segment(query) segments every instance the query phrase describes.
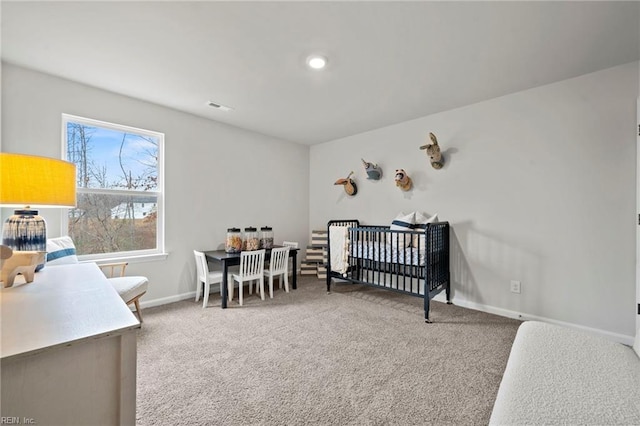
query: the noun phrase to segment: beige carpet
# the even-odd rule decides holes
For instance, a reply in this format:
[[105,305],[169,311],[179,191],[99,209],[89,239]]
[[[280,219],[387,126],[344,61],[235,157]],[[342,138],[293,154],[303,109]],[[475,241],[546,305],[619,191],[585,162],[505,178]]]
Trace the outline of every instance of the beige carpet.
[[226,311],[219,308],[220,296],[212,294],[208,309],[191,300],[144,310],[144,324],[138,335],[138,368],[137,421],[139,425],[387,425],[456,425],[487,424],[519,321],[436,302],[432,304],[432,324],[423,323],[422,299],[363,286],[337,284],[328,296],[324,281],[303,277],[294,292],[277,291],[272,299],[262,301],[254,295],[245,297],[245,305],[240,307],[235,300]]

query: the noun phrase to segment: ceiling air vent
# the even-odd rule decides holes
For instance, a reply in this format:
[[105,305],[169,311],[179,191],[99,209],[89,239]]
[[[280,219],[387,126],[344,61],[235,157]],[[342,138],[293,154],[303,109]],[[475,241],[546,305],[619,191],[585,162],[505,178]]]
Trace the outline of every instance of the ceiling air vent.
[[208,106],[218,109],[222,111],[229,111],[233,110],[233,108],[220,104],[210,101],[208,102]]

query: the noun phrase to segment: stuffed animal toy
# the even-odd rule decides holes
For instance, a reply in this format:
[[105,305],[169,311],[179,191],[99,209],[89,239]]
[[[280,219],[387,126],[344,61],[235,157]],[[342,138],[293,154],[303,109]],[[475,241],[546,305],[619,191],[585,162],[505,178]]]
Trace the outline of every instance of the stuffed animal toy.
[[396,185],[397,186],[403,191],[407,191],[411,189],[412,183],[411,179],[407,174],[404,169],[396,169],[395,174],[395,178],[394,178]]
[[381,178],[382,172],[381,168],[376,164],[374,163],[368,162],[363,159],[361,159],[364,167],[367,174],[367,179],[374,180],[378,180]]
[[357,187],[356,184],[354,180],[350,178],[351,176],[354,172],[352,170],[351,173],[347,176],[348,177],[343,179],[339,179],[333,184],[336,185],[344,185],[345,187],[344,189],[347,194],[347,195],[352,196],[356,195],[357,191]]
[[429,133],[430,138],[432,142],[431,144],[427,144],[420,147],[421,150],[425,150],[425,148],[431,164],[434,169],[441,169],[444,163],[444,159],[441,153],[436,137],[433,133]]

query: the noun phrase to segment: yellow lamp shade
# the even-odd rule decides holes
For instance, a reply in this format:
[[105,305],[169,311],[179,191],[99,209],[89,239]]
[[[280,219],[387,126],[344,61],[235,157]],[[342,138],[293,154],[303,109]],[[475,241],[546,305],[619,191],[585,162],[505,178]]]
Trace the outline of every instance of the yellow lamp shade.
[[76,166],[72,163],[56,159],[20,154],[0,153],[0,205],[22,207],[26,206],[37,207],[76,207]]

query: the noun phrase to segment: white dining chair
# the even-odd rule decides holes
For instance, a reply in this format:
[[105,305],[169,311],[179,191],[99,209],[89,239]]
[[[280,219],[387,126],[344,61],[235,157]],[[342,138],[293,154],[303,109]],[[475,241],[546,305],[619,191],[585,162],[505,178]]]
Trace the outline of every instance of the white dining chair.
[[[229,284],[228,293],[230,302],[233,298],[233,288],[236,281],[238,282],[239,300],[239,304],[243,306],[243,283],[247,282],[251,283],[253,280],[257,280],[260,288],[260,296],[263,301],[264,299],[264,267],[265,249],[250,251],[245,251],[241,252],[239,272],[236,274],[232,274],[232,280]],[[250,294],[252,286],[249,284]]]
[[264,271],[264,275],[269,278],[269,290],[270,298],[273,298],[273,281],[275,277],[279,277],[279,284],[284,280],[285,291],[289,293],[288,270],[288,261],[290,246],[286,246],[272,249],[271,254],[269,269]]
[[196,263],[197,277],[197,284],[195,300],[197,302],[200,298],[202,290],[204,289],[203,308],[206,308],[208,302],[211,284],[220,284],[220,292],[222,296],[222,291],[223,271],[209,271],[208,264],[205,254],[202,252],[194,250],[194,254]]
[[[297,265],[293,265],[293,260],[291,259],[287,261],[289,266],[288,269],[288,274],[290,273],[294,274],[297,273]],[[283,246],[284,246],[297,249],[299,247],[299,243],[297,242],[287,241],[283,241]],[[282,282],[280,280],[279,283],[279,288],[283,287],[281,286]]]

